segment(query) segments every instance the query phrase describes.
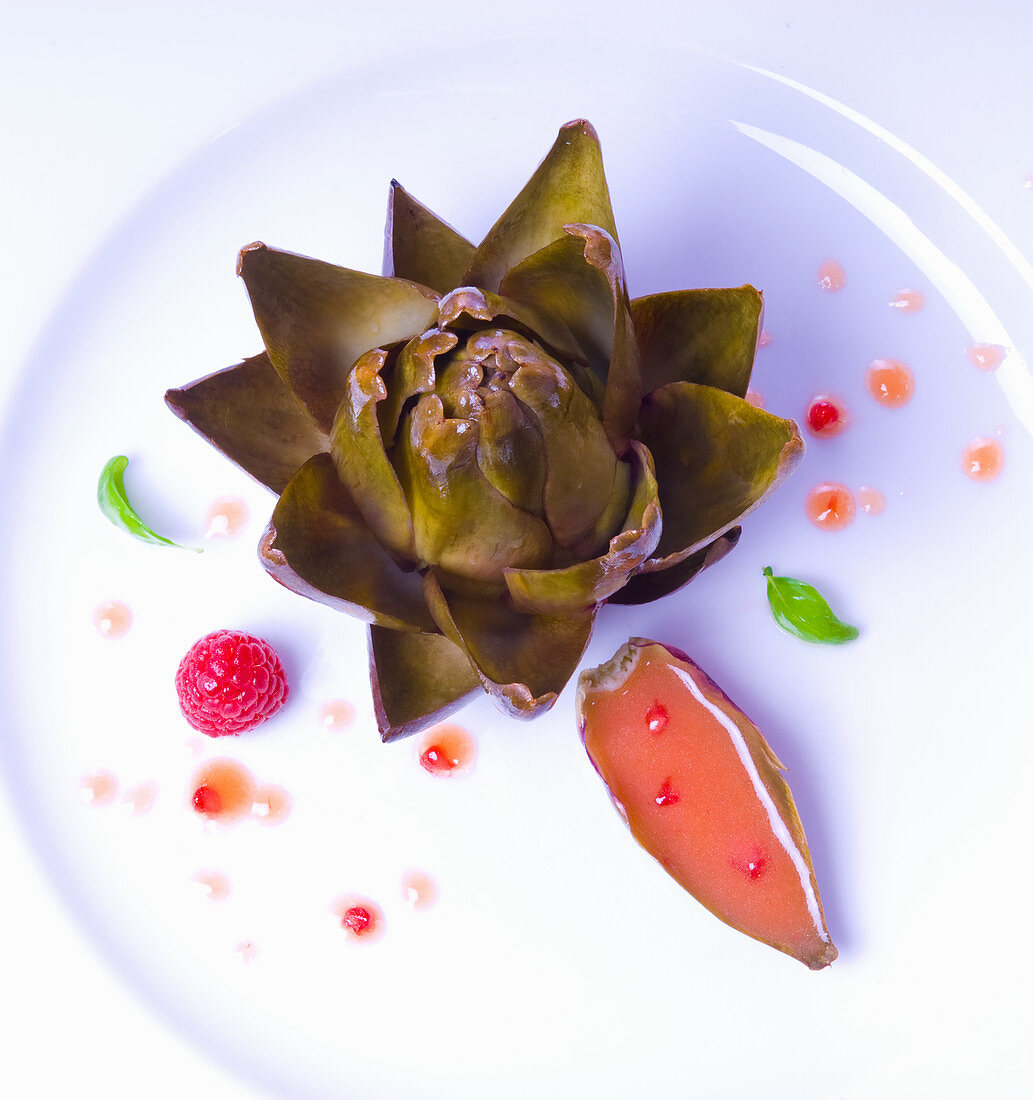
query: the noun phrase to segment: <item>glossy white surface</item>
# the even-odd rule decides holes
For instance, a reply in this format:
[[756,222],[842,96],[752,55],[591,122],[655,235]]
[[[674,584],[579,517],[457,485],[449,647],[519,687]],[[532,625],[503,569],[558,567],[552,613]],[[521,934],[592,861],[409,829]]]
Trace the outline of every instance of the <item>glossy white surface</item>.
[[[367,15],[337,58],[310,30],[295,41],[217,7],[215,37],[179,39],[157,20],[137,28],[153,70],[197,73],[158,122],[104,68],[143,65],[94,29],[73,39],[97,59],[87,70],[60,69],[47,92],[76,118],[78,90],[120,110],[114,123],[66,136],[62,156],[36,145],[31,114],[54,127],[45,96],[14,122],[41,186],[17,190],[22,278],[9,278],[15,351],[43,330],[3,438],[15,534],[4,547],[6,774],[15,784],[20,824],[90,932],[139,991],[231,1063],[246,1062],[280,1096],[644,1095],[682,1080],[700,1095],[754,1096],[773,1077],[796,1095],[1017,1094],[1024,1079],[1026,964],[1000,943],[1000,925],[1027,911],[1029,888],[1016,854],[1024,766],[1024,552],[1030,532],[1030,443],[1019,421],[1031,339],[1029,292],[1028,140],[1000,108],[954,107],[938,70],[985,41],[934,27],[926,60],[898,47],[908,18],[887,8],[853,36],[886,49],[837,65],[841,32],[812,21],[806,49],[759,17],[737,56],[815,86],[878,119],[888,134],[769,76],[658,46],[642,24],[624,37],[619,83],[613,37],[572,54],[565,43],[494,44],[490,91],[458,61],[376,68],[386,30]],[[478,702],[461,719],[480,733],[480,764],[463,786],[441,787],[414,767],[408,746],[378,747],[362,700],[361,628],[283,594],[260,575],[251,548],[270,502],[161,409],[160,391],[255,351],[257,338],[231,264],[237,247],[252,237],[354,266],[376,267],[386,181],[393,175],[473,237],[486,228],[548,146],[558,123],[581,113],[600,129],[633,292],[750,280],[766,289],[772,344],[761,352],[755,380],[772,410],[801,416],[811,394],[828,387],[847,399],[855,424],[840,440],[813,442],[801,471],[750,523],[739,549],[715,571],[663,605],[607,611],[587,660],[605,659],[632,632],[685,647],[761,725],[790,768],[841,961],[819,976],[725,929],[683,896],[623,834],[572,733],[569,691],[550,718],[519,728]],[[14,897],[32,899],[31,911],[8,916],[21,951],[21,1086],[42,1095],[111,1066],[114,1095],[182,1093],[185,1087],[251,1094],[145,1023],[55,916],[21,849],[10,844]],[[193,763],[165,683],[187,643],[228,619],[277,639],[299,683],[291,713],[232,753],[294,793],[298,812],[280,831],[203,834],[179,802]],[[245,539],[196,560],[137,546],[105,527],[90,502],[97,468],[116,450],[133,454],[138,493],[170,534],[197,538],[208,501],[225,490],[247,495],[255,518]],[[768,565],[816,581],[865,635],[844,650],[816,650],[779,635],[767,620],[760,569]],[[883,488],[888,509],[836,536],[812,530],[801,515],[806,489],[826,478]],[[77,776],[96,765],[160,783],[159,805],[140,822],[79,804]],[[349,888],[375,894],[389,912],[389,935],[368,954],[342,949],[325,905]],[[918,382],[914,403],[896,413],[878,409],[863,394],[863,365],[879,354],[908,361]],[[962,479],[956,458],[969,438],[1002,429],[1008,464],[1000,481],[983,487]],[[116,589],[134,606],[138,623],[117,650],[90,634],[89,608]],[[241,883],[230,906],[213,915],[189,895],[189,874],[214,860]],[[102,239],[106,244],[50,321],[55,244],[57,224],[72,268]],[[405,914],[397,882],[410,865],[434,871],[442,900],[429,914]],[[344,692],[361,704],[356,735],[330,739],[314,721],[319,701]],[[214,65],[238,31],[251,46],[283,42],[282,65]],[[1016,78],[1005,20],[981,28],[1000,65],[982,69],[996,90]],[[728,52],[733,30],[710,15],[674,20],[683,37]],[[996,377],[972,369],[963,348],[1002,336],[1016,349]],[[461,149],[483,132],[474,173],[459,156],[423,157],[428,132]],[[828,296],[813,285],[817,264],[830,254],[845,264],[848,287]],[[47,642],[68,692],[56,702],[33,655]],[[885,305],[905,285],[924,290],[927,309],[907,317]],[[121,161],[131,182],[101,174],[86,152],[98,146]],[[905,91],[937,87],[941,111],[916,115]],[[232,946],[245,934],[262,947],[251,968],[233,968]],[[55,1031],[81,1044],[61,1066],[50,1056]],[[885,84],[873,105],[870,81],[851,81],[851,63]],[[90,198],[87,215],[67,198],[72,179]],[[336,71],[319,95],[284,96]],[[81,1008],[62,1028],[49,1018],[70,1002]],[[45,168],[80,157],[56,186]],[[194,155],[213,130],[251,119]],[[139,207],[141,193],[183,162]],[[65,200],[45,223],[46,200]]]

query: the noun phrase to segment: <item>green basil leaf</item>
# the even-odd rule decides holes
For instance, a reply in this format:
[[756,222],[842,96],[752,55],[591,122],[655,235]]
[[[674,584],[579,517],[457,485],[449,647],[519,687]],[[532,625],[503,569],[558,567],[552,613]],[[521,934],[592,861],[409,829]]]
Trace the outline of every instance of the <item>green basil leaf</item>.
[[[116,456],[109,460],[104,467],[99,478],[97,493],[99,507],[105,516],[114,524],[144,542],[184,549],[195,549],[182,546],[158,534],[142,521],[127,498],[123,477],[128,461],[127,456]],[[197,554],[204,551],[196,548]]]
[[767,579],[767,594],[770,607],[776,622],[782,629],[807,642],[830,644],[840,644],[854,640],[859,634],[858,628],[843,622],[835,615],[822,595],[811,585],[793,578],[773,575],[772,567],[766,567],[763,572]]

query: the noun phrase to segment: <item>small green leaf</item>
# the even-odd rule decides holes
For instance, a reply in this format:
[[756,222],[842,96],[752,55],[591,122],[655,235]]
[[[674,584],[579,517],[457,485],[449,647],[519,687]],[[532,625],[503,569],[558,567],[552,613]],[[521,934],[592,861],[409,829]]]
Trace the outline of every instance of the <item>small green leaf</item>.
[[[123,478],[124,472],[128,465],[128,457],[115,455],[103,468],[98,483],[98,503],[103,514],[114,524],[142,541],[183,549],[190,549],[159,535],[142,521],[127,498]],[[200,554],[200,548],[193,551]]]
[[775,620],[782,629],[807,642],[830,644],[840,644],[857,639],[859,632],[858,628],[843,622],[835,615],[822,595],[812,585],[790,577],[774,576],[771,567],[766,567],[763,572],[767,579],[767,592],[769,604]]

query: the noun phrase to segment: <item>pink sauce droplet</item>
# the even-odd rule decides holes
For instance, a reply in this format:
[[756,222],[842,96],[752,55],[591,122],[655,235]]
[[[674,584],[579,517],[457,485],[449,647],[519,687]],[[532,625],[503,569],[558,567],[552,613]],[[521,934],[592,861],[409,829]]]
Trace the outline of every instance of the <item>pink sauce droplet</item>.
[[239,497],[225,496],[214,500],[206,512],[206,524],[205,539],[232,538],[240,534],[246,526],[249,516],[248,505]]
[[870,364],[866,373],[866,385],[871,396],[883,407],[896,408],[905,405],[912,397],[914,390],[914,379],[912,373],[904,364],[892,359],[876,359]]
[[204,764],[195,774],[190,785],[190,803],[195,812],[208,818],[224,821],[238,820],[249,814],[254,801],[256,785],[252,774],[240,764],[230,759],[215,759]]
[[986,344],[976,344],[966,348],[966,353],[972,365],[983,371],[992,372],[1000,366],[1005,357],[1006,349],[1000,345]]
[[836,530],[844,528],[853,521],[855,514],[855,503],[853,495],[849,489],[842,484],[827,482],[820,484],[810,491],[806,499],[806,509],[809,520],[820,528],[826,530]]
[[767,347],[773,343],[773,335],[767,330],[765,329],[760,332],[758,339],[758,347]]
[[250,941],[242,941],[236,945],[235,950],[242,964],[247,965],[254,962],[256,955],[256,949],[254,944]]
[[355,717],[355,709],[352,704],[344,700],[333,700],[322,705],[319,712],[320,725],[329,732],[337,732],[348,728],[353,724]]
[[977,437],[966,446],[962,454],[962,469],[969,478],[979,481],[991,481],[998,477],[1002,471],[1004,462],[1003,448],[999,441],[983,437]]
[[669,713],[664,705],[657,701],[652,704],[647,711],[645,717],[647,727],[650,732],[654,734],[660,734],[666,728],[669,723]]
[[924,295],[920,291],[909,289],[897,291],[888,303],[890,307],[902,313],[914,313],[923,309],[925,305]]
[[136,784],[128,789],[123,798],[123,804],[133,816],[141,816],[147,814],[154,806],[157,795],[157,784],[152,781],[145,781]]
[[760,392],[749,388],[745,396],[746,401],[755,407],[763,410],[766,406],[764,397]]
[[255,792],[251,809],[251,816],[267,825],[281,824],[289,818],[293,805],[292,797],[284,788],[273,784],[262,784]]
[[420,911],[425,910],[433,906],[437,900],[438,892],[436,883],[431,876],[421,871],[410,871],[402,877],[402,897],[413,910]]
[[869,515],[879,515],[885,510],[886,502],[884,494],[877,489],[867,486],[863,486],[858,489],[857,499],[863,512]]
[[384,929],[384,918],[381,908],[369,899],[354,895],[350,895],[336,900],[331,907],[331,911],[339,921],[341,927],[347,934],[349,939],[367,942],[380,938]]
[[470,768],[475,757],[475,744],[467,731],[458,725],[448,724],[440,724],[429,729],[421,741],[418,753],[419,763],[428,773],[439,776],[447,776]]
[[849,421],[844,404],[838,398],[830,394],[822,393],[814,397],[808,407],[805,420],[809,432],[816,436],[833,437],[842,433],[848,425]]
[[79,787],[83,800],[91,805],[99,807],[110,805],[114,800],[118,791],[118,781],[114,774],[106,770],[100,770],[83,777],[80,781]]
[[206,871],[193,876],[192,881],[196,883],[202,888],[205,898],[213,902],[224,901],[231,894],[231,887],[228,877],[220,872]]
[[846,275],[842,266],[836,260],[828,259],[821,263],[818,270],[818,284],[824,290],[832,292],[841,290],[846,284]]
[[662,783],[657,794],[654,799],[656,805],[662,807],[677,804],[680,800],[680,796],[676,791],[673,786],[671,778],[667,778]]
[[769,862],[768,854],[756,845],[752,845],[742,854],[734,857],[729,861],[734,868],[751,880],[757,880],[765,871]]
[[131,609],[123,602],[116,599],[101,602],[94,610],[92,618],[96,629],[102,637],[112,640],[123,637],[129,630],[132,624],[133,616]]

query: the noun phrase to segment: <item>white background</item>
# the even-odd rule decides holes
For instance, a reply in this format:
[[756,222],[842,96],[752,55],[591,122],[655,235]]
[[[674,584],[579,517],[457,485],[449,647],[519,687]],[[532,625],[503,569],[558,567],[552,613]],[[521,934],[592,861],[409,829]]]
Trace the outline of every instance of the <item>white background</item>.
[[[845,102],[893,131],[936,163],[979,203],[1028,257],[1033,258],[1033,190],[1022,185],[1033,170],[1033,14],[1016,0],[950,4],[871,0],[839,15],[835,3],[740,1],[736,4],[538,0],[509,5],[449,5],[397,0],[388,5],[319,2],[278,3],[184,0],[174,6],[95,0],[87,5],[66,0],[8,9],[3,18],[3,63],[0,67],[4,263],[0,267],[3,327],[0,402],[71,280],[116,225],[185,157],[246,117],[327,75],[389,56],[408,56],[420,45],[468,43],[472,63],[491,69],[491,40],[518,34],[567,40],[574,52],[583,27],[613,38],[608,55],[599,57],[600,79],[621,80],[620,43],[629,36],[689,44],[780,72]],[[180,1042],[106,970],[58,902],[20,839],[18,823],[0,800],[0,865],[3,875],[0,935],[5,955],[0,1031],[5,1094],[31,1098],[57,1095],[254,1097]]]

